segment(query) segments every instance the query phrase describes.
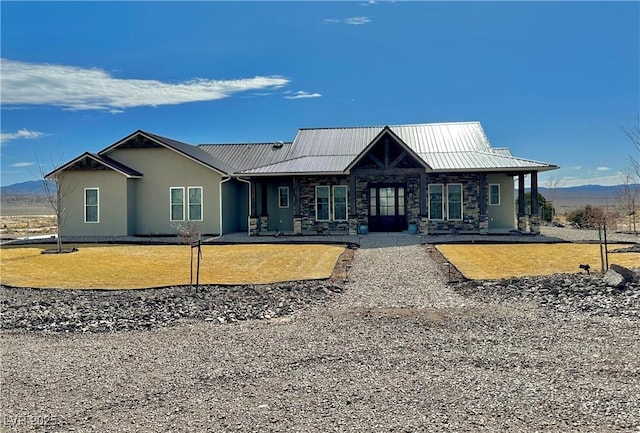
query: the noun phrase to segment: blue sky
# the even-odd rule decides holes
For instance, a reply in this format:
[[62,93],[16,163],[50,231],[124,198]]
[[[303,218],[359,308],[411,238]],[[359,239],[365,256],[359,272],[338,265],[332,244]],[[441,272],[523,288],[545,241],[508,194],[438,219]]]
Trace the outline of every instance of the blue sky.
[[550,175],[564,186],[584,184],[616,184],[635,150],[621,128],[635,122],[640,112],[640,2],[259,2],[1,2],[1,185],[39,178],[36,160],[49,169],[87,151],[97,152],[139,128],[192,144],[292,140],[299,127],[356,126],[479,120],[494,147],[509,147],[514,155],[559,164],[561,169],[539,177],[543,187]]

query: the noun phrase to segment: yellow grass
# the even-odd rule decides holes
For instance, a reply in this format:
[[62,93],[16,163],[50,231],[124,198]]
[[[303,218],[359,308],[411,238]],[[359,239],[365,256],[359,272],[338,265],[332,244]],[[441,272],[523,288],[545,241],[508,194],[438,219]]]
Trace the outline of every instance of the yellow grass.
[[[128,288],[142,288],[190,284],[190,246],[78,245],[79,251],[68,254],[41,254],[43,246],[6,248],[0,249],[0,259],[1,267],[0,280],[3,284],[21,287],[60,288],[82,289],[87,288],[117,289]],[[329,278],[337,260],[345,246],[315,245],[278,245],[254,244],[250,245],[203,245],[200,275],[200,284],[255,284],[308,279]]]
[[[594,272],[601,270],[600,249],[598,244],[519,244],[497,245],[456,245],[442,245],[436,246],[448,260],[455,265],[464,276],[471,279],[494,279],[525,276],[544,275],[555,273],[576,273],[580,271],[579,264],[589,264]],[[640,253],[609,253],[609,262],[628,267],[640,267]],[[608,250],[625,247],[625,245],[610,245]]]

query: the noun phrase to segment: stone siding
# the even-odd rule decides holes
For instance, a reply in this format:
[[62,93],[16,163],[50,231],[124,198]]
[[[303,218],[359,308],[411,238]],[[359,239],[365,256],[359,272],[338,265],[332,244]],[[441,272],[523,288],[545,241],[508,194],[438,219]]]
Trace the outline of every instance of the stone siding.
[[[481,187],[480,183],[482,178],[479,174],[469,173],[462,173],[460,174],[442,174],[438,175],[430,174],[427,177],[427,189],[429,184],[451,184],[453,183],[462,184],[463,190],[463,219],[460,221],[438,220],[427,220],[426,223],[426,232],[432,234],[442,232],[477,232],[486,231],[488,227],[487,219],[486,215],[480,215],[480,203]],[[421,232],[425,231],[424,227],[425,221],[421,222]],[[445,196],[445,218],[446,216],[446,194]],[[428,189],[424,194],[428,196]],[[427,214],[428,212],[428,201],[427,203]]]
[[[348,233],[350,228],[348,219],[344,221],[316,221],[315,206],[315,186],[327,186],[331,187],[339,185],[349,187],[349,180],[348,176],[314,176],[312,177],[301,177],[299,180],[299,198],[300,204],[301,234],[309,233],[338,232]],[[331,189],[329,204],[333,215],[333,189]],[[349,212],[350,190],[347,193],[347,213]]]

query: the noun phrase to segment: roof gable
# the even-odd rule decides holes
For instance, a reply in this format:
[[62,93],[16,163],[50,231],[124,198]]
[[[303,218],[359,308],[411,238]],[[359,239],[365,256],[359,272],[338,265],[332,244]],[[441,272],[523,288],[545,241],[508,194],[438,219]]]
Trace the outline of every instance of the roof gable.
[[54,177],[62,171],[85,170],[113,170],[123,175],[128,178],[139,178],[144,175],[133,169],[106,156],[85,152],[85,153],[72,160],[44,176],[48,178]]
[[199,147],[150,133],[139,130],[126,137],[99,152],[99,155],[105,155],[117,149],[165,148],[173,151],[223,175],[229,175],[234,173],[235,169]]
[[431,169],[419,156],[386,125],[381,132],[375,137],[345,169],[345,172],[357,167],[364,168],[373,168],[381,170],[386,170],[396,168],[420,168]]

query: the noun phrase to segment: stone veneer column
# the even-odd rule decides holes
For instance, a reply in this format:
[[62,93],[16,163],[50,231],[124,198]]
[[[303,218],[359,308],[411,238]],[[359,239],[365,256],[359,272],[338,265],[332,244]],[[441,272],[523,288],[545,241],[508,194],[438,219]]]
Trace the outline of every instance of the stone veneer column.
[[259,231],[258,224],[259,218],[256,216],[250,216],[249,221],[249,236],[257,236]]
[[302,233],[302,216],[300,215],[295,215],[293,221],[294,225],[293,230],[294,228],[294,235],[301,235]]
[[268,229],[268,215],[266,214],[264,214],[260,216],[260,231],[267,231]]
[[357,235],[358,233],[358,220],[357,215],[349,215],[349,235]]

